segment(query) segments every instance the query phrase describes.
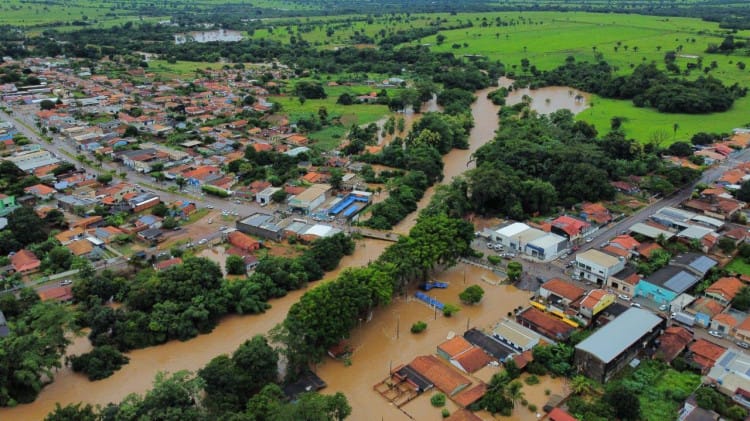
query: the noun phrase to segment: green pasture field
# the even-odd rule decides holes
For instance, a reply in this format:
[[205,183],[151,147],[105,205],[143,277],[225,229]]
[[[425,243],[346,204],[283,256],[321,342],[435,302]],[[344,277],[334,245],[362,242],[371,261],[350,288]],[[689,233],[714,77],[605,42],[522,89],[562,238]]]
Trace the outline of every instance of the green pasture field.
[[196,69],[220,69],[225,63],[205,62],[198,62],[178,61],[175,63],[169,63],[165,60],[149,60],[148,62],[149,66],[146,71],[167,77],[185,78],[190,76],[194,77]]
[[[722,113],[702,114],[677,114],[659,113],[652,109],[634,107],[631,101],[608,99],[596,96],[592,96],[591,100],[594,106],[579,114],[576,118],[594,124],[600,135],[610,132],[610,121],[613,116],[622,117],[626,119],[622,126],[627,136],[644,143],[648,142],[657,131],[666,132],[666,139],[662,147],[677,141],[689,141],[695,133],[702,132],[731,133],[732,129],[750,125],[750,97],[739,98],[730,110]],[[675,133],[674,124],[678,125]]]
[[750,275],[750,266],[742,257],[737,257],[731,261],[725,268],[727,271],[737,273],[743,275]]

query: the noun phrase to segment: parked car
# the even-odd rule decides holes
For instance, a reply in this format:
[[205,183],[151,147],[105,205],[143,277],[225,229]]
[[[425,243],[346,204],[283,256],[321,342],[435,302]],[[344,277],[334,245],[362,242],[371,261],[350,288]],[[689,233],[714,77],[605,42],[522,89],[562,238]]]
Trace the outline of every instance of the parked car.
[[746,343],[748,342],[740,341],[736,341],[735,344],[740,347],[744,349],[750,349],[750,344]]
[[593,240],[593,238],[591,237],[589,237],[585,239],[586,243],[591,243]]
[[630,301],[630,297],[624,294],[619,294],[618,297],[619,298],[625,301]]
[[214,206],[209,204],[209,205],[206,206],[207,209],[214,209]]
[[642,307],[639,303],[633,302],[630,305],[631,307],[642,308]]
[[666,311],[668,310],[668,306],[665,304],[658,306],[659,311]]
[[493,249],[493,244],[492,242],[488,242],[486,245],[487,248],[492,249]]
[[208,240],[204,238],[205,239],[201,239],[198,243],[199,245],[203,245],[207,243],[208,241]]
[[708,333],[710,335],[719,338],[723,338],[723,334],[721,332],[714,330],[709,330]]
[[70,285],[72,284],[72,280],[68,279],[66,279],[60,282],[61,287],[62,286]]

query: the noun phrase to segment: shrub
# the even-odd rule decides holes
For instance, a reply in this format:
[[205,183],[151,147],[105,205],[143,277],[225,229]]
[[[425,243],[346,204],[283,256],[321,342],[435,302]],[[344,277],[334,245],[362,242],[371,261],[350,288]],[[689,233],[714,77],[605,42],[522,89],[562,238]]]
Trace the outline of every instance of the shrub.
[[427,328],[427,323],[426,323],[422,321],[416,321],[411,327],[411,333],[419,333],[423,331]]
[[441,414],[443,418],[446,418],[450,416],[450,412],[449,410],[444,408],[443,410],[442,408]]
[[532,412],[536,412],[538,408],[537,407],[535,404],[530,404],[532,405],[528,405],[528,409]]
[[526,399],[522,399],[521,402],[520,402],[522,406],[526,406],[528,405],[528,401]]
[[443,315],[446,317],[450,317],[459,311],[460,311],[460,307],[456,305],[452,304],[445,304],[444,308],[443,309]]
[[108,345],[96,346],[91,352],[83,354],[79,356],[73,356],[70,358],[74,372],[83,372],[92,381],[103,379],[109,377],[116,371],[129,362],[129,358],[120,353],[115,347]]
[[501,263],[502,259],[498,256],[493,255],[489,255],[488,257],[487,255],[487,259],[491,264],[498,265]]
[[462,302],[469,304],[475,304],[481,301],[484,294],[484,290],[480,286],[476,285],[468,286],[464,291],[459,294],[459,298],[460,298]]
[[539,379],[536,375],[531,375],[524,380],[527,385],[534,385],[539,384],[540,380]]
[[441,407],[445,405],[446,400],[446,396],[442,393],[437,393],[431,397],[430,401],[433,407]]
[[551,393],[550,389],[545,389],[544,394],[545,392],[545,396],[549,396]]

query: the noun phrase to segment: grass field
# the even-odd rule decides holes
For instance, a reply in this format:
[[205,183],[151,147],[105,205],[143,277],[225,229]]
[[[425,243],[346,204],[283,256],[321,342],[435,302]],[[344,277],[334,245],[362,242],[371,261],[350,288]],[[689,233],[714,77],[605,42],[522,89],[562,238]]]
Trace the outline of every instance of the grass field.
[[737,273],[743,275],[750,275],[750,266],[742,257],[737,257],[731,261],[725,268],[727,271]]
[[[619,74],[629,74],[637,64],[653,62],[663,68],[665,51],[679,51],[677,63],[683,70],[689,62],[697,63],[697,56],[702,58],[704,67],[715,61],[717,66],[709,73],[727,84],[739,83],[746,86],[750,80],[750,68],[741,71],[737,66],[738,61],[750,62],[750,58],[739,53],[727,55],[704,53],[709,43],[720,44],[726,34],[717,24],[692,18],[574,12],[516,12],[510,13],[460,14],[413,14],[407,19],[396,20],[388,16],[375,18],[370,25],[360,16],[348,16],[352,23],[345,27],[333,17],[307,19],[302,26],[279,24],[271,34],[266,30],[257,30],[253,37],[274,39],[285,43],[294,35],[322,48],[351,44],[351,35],[357,32],[378,40],[398,30],[425,26],[439,18],[445,26],[472,21],[472,28],[440,31],[445,38],[440,46],[435,35],[416,40],[413,44],[429,44],[434,51],[451,52],[457,55],[479,54],[504,63],[509,71],[519,71],[521,59],[528,59],[531,64],[542,70],[551,69],[564,63],[565,58],[572,55],[579,61],[594,61],[596,52],[616,68]],[[580,114],[578,118],[594,123],[602,135],[608,131],[610,119],[614,116],[626,117],[625,131],[630,136],[645,143],[654,132],[668,130],[668,142],[688,139],[697,131],[727,132],[750,123],[750,98],[739,99],[729,112],[707,115],[662,114],[650,109],[635,108],[630,101],[619,101],[593,97],[594,107]],[[750,37],[750,31],[738,31],[736,37]],[[694,70],[687,78],[695,78],[704,73]],[[509,26],[496,26],[497,17]],[[335,28],[332,36],[325,34],[328,27]],[[676,122],[678,129],[673,131]]]
[[147,71],[152,72],[167,77],[183,78],[192,76],[194,78],[196,69],[219,69],[224,65],[223,63],[203,62],[196,62],[178,61],[175,63],[169,63],[165,60],[151,60],[148,62],[149,66]]

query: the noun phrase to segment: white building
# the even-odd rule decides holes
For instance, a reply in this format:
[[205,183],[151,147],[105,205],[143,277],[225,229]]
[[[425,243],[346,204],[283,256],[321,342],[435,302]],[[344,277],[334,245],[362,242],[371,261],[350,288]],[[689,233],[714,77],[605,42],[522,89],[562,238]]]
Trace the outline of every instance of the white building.
[[595,249],[591,249],[576,256],[575,274],[579,275],[582,279],[586,279],[596,283],[602,286],[607,286],[609,277],[621,271],[625,265],[625,259],[616,257]]
[[561,254],[568,246],[568,242],[566,238],[553,233],[549,233],[529,226],[523,223],[516,222],[491,232],[491,237],[493,241],[503,244],[509,250],[514,250],[544,261],[552,260]]
[[545,235],[544,231],[532,228],[526,224],[518,222],[516,222],[496,230],[492,234],[493,241],[501,243],[504,246],[509,249],[521,252],[524,250],[523,246],[527,243]]
[[296,210],[299,210],[306,214],[321,205],[326,200],[326,194],[331,188],[331,186],[327,184],[314,184],[303,192],[291,198],[288,202],[290,207]]
[[256,200],[258,204],[265,205],[271,203],[273,194],[282,189],[278,187],[269,187],[256,194]]
[[565,237],[552,233],[544,233],[544,235],[526,243],[524,247],[524,253],[530,256],[543,261],[549,261],[556,258],[568,248],[568,241]]

